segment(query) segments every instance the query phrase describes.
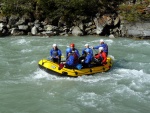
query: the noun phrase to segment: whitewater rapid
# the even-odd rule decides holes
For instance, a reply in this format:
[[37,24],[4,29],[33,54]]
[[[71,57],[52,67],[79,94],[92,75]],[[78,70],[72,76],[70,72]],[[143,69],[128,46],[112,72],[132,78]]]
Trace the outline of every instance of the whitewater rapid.
[[[149,113],[150,97],[150,58],[149,60],[150,52],[150,40],[135,40],[123,38],[110,39],[106,37],[95,37],[90,36],[84,37],[50,37],[52,38],[44,37],[23,37],[11,37],[0,39],[0,70],[1,74],[0,79],[0,91],[1,89],[0,98],[1,101],[0,106],[0,113],[32,113],[76,113],[117,113]],[[65,57],[65,50],[70,43],[74,43],[81,53],[82,48],[84,47],[85,43],[87,43],[91,46],[97,45],[100,39],[103,39],[108,44],[109,48],[109,54],[113,59],[114,63],[110,71],[103,73],[99,73],[89,76],[84,75],[80,77],[75,78],[65,77],[60,77],[53,75],[51,75],[42,70],[38,66],[38,61],[43,58],[47,58],[49,55],[49,51],[51,48],[53,43],[56,43],[62,51]]]

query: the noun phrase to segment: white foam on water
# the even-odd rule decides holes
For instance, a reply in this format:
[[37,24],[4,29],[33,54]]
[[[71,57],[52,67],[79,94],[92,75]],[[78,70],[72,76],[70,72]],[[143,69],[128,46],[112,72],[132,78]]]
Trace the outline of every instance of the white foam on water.
[[[116,84],[115,93],[117,94],[121,94],[127,98],[131,97],[129,96],[134,96],[140,100],[138,101],[142,101],[142,97],[147,98],[147,97],[148,96],[144,97],[143,93],[147,93],[147,91],[149,88],[150,82],[149,84],[150,78],[150,74],[148,74],[144,72],[142,71],[144,70],[126,69],[117,69],[116,74],[113,74],[113,80]],[[149,96],[148,98],[150,99]]]
[[66,81],[75,80],[75,78],[59,76],[51,74],[48,73],[43,70],[42,70],[38,68],[31,76],[32,78],[33,79],[37,80],[40,79],[38,80],[43,79],[49,80],[52,81],[50,80],[55,81],[66,80],[64,81],[68,80]]
[[39,80],[42,79],[50,80],[51,82],[51,80],[54,81],[52,80],[59,81],[65,81],[63,82],[68,81],[73,81],[87,83],[93,84],[94,83],[98,83],[99,81],[103,81],[108,79],[110,78],[104,78],[99,75],[92,76],[88,76],[86,75],[80,76],[76,78],[70,77],[66,77],[54,75],[48,73],[43,70],[39,69],[38,69],[31,75],[32,79],[38,80],[39,78]]
[[132,81],[133,81],[137,84],[139,85],[139,83],[143,83],[148,82],[150,81],[150,74],[145,73],[143,70],[128,69],[123,69],[125,68],[119,69],[121,68],[117,69],[114,69],[113,72],[113,79],[116,81],[122,80],[131,82]]
[[33,64],[38,62],[35,60],[31,61],[30,64]]
[[35,79],[48,78],[49,78],[50,75],[44,71],[40,69],[38,69],[38,70],[34,72],[32,76],[34,80]]
[[17,39],[17,40],[10,42],[13,44],[20,45],[25,44],[29,44],[31,42],[26,40],[26,39]]
[[20,53],[28,53],[33,51],[30,49],[24,49],[20,51],[22,52]]
[[80,96],[76,99],[81,102],[83,106],[90,107],[97,107],[98,105],[97,101],[98,97],[98,95],[93,92],[89,92],[87,93],[83,93],[80,95],[78,95]]
[[[86,76],[86,75],[75,78],[67,77],[62,77],[50,74],[40,69],[36,69],[38,60],[36,59],[41,59],[42,55],[45,56],[49,54],[49,50],[53,42],[54,43],[59,39],[49,39],[50,41],[41,40],[25,38],[16,38],[15,40],[11,39],[9,44],[14,47],[15,51],[19,44],[19,48],[23,46],[26,47],[21,50],[18,49],[10,58],[14,57],[17,59],[8,59],[3,58],[1,63],[3,67],[7,67],[9,70],[4,71],[4,75],[1,80],[1,84],[6,89],[6,93],[8,90],[6,86],[10,87],[10,90],[19,91],[21,90],[14,90],[20,86],[26,89],[26,88],[30,87],[31,89],[29,91],[35,88],[37,89],[35,93],[38,93],[37,98],[39,94],[44,96],[43,103],[48,103],[50,99],[54,99],[53,102],[57,105],[61,105],[54,100],[59,100],[58,96],[60,93],[60,97],[66,97],[61,100],[70,104],[70,106],[74,106],[76,104],[79,108],[79,112],[81,108],[81,110],[93,108],[93,112],[115,112],[119,110],[126,110],[126,108],[130,112],[139,108],[141,111],[138,112],[146,112],[146,108],[150,103],[150,73],[149,68],[150,62],[147,60],[143,61],[143,57],[144,59],[149,58],[144,55],[149,55],[148,50],[150,45],[149,41],[134,41],[127,39],[105,39],[103,38],[110,47],[115,54],[109,55],[114,61],[115,59],[114,65],[111,70],[105,73],[98,73],[91,76]],[[140,61],[135,59],[139,58],[136,53],[133,57],[134,53],[138,52],[137,48],[140,47],[140,50],[145,49],[147,50],[143,55],[139,53],[142,57]],[[99,45],[99,38],[95,38],[88,41],[90,45]],[[71,40],[61,43],[61,40],[59,40],[60,48],[64,49],[65,52],[66,46]],[[83,48],[82,43],[87,41],[80,41],[76,47]],[[131,48],[130,53],[134,52],[130,56],[124,52]],[[26,53],[28,54],[20,57],[21,53]],[[29,57],[28,55],[31,51],[36,52],[31,54]],[[11,86],[17,84],[15,88],[15,87],[11,89]],[[18,54],[19,52],[19,56],[15,57],[14,54]],[[117,58],[117,54],[122,54],[118,56],[120,58]],[[27,49],[30,45],[31,50]],[[49,110],[48,106],[44,109]],[[23,102],[26,102],[25,97]],[[41,41],[43,43],[37,43]],[[131,47],[125,47],[129,45]],[[125,51],[119,51],[123,49]],[[42,90],[37,90],[40,88]],[[47,46],[44,45],[47,43]],[[66,45],[63,43],[67,43]],[[135,106],[131,105],[135,104]],[[119,107],[125,108],[123,109]],[[33,41],[31,45],[30,44]]]
[[114,41],[113,39],[108,39],[103,41],[106,42],[107,45],[111,45]]
[[123,76],[134,78],[136,77],[140,77],[149,76],[150,78],[150,75],[146,73],[143,72],[143,70],[127,69],[121,68],[123,69],[119,69],[117,70],[120,75],[120,76],[124,77]]
[[150,46],[150,43],[148,41],[144,41],[143,44],[149,46]]
[[73,81],[78,81],[86,83],[91,83],[89,84],[94,83],[100,82],[99,81],[100,79],[96,78],[98,77],[84,75],[80,77],[79,77]]
[[135,41],[131,43],[124,44],[124,46],[129,47],[136,48],[137,47],[144,46],[149,47],[150,45],[150,43],[147,41]]
[[[115,41],[112,39],[104,39],[103,37],[104,43],[105,41],[108,45],[113,43]],[[100,39],[102,38],[99,38],[99,40],[94,40],[89,42],[95,43],[95,42],[99,44]]]
[[112,106],[113,104],[110,99],[111,99],[112,95],[110,95],[112,94],[108,95],[108,91],[106,94],[100,94],[102,93],[97,94],[94,92],[84,92],[82,93],[77,96],[77,100],[81,105],[82,106],[93,108],[98,111],[102,111],[106,108],[108,107],[106,106]]

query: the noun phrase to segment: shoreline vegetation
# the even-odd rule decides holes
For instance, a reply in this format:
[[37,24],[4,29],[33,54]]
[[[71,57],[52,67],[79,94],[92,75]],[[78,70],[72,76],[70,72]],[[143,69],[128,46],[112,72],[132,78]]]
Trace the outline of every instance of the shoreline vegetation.
[[11,36],[29,35],[38,36],[71,36],[69,35],[77,36],[96,35],[105,36],[109,36],[110,38],[119,37],[125,37],[145,39],[150,39],[150,0],[90,0],[92,1],[86,0],[30,0],[0,0],[0,37]]

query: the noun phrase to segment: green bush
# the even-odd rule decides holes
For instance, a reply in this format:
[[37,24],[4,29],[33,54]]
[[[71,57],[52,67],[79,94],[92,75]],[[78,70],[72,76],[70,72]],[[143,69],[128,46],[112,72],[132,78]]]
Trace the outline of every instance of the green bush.
[[126,4],[123,4],[119,6],[120,13],[124,18],[125,20],[134,22],[144,20],[149,20],[150,18],[150,14],[147,14],[144,9],[148,6],[147,5],[148,0],[147,0],[142,4],[134,4],[130,5]]
[[[114,13],[118,10],[118,6],[123,2],[127,0],[1,0],[2,5],[1,8],[3,15],[5,15],[9,16],[13,14],[13,15],[17,15],[21,16],[25,14],[29,14],[34,15],[34,18],[39,19],[50,18],[53,20],[57,20],[57,22],[60,17],[63,17],[66,22],[69,21],[77,20],[79,16],[86,17],[89,19],[93,18],[99,11],[101,16],[104,14],[109,13]],[[131,15],[128,15],[129,20],[134,20],[134,16],[130,14]],[[125,12],[127,12],[126,10]]]

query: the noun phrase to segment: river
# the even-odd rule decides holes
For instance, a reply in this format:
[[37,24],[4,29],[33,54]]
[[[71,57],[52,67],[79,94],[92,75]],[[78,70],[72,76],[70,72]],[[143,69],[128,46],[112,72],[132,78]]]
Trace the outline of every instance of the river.
[[[0,113],[150,113],[149,105],[150,107],[150,40],[135,40],[126,38],[122,38],[110,39],[106,37],[91,36],[77,37],[49,37],[27,36],[20,36],[16,37],[12,37],[0,38],[0,105]],[[69,44],[73,42],[80,52],[87,42],[90,46],[98,45],[100,39],[104,39],[104,41],[108,44],[109,48],[109,54],[113,59],[114,63],[112,68],[107,72],[94,74],[93,76],[86,76],[86,75],[76,78],[64,77],[60,77],[46,73],[38,67],[38,61],[43,58],[47,58],[49,55],[49,51],[52,47],[53,42],[54,44],[55,42],[62,51],[65,57],[65,50]]]

